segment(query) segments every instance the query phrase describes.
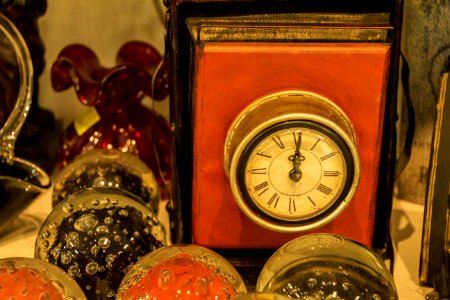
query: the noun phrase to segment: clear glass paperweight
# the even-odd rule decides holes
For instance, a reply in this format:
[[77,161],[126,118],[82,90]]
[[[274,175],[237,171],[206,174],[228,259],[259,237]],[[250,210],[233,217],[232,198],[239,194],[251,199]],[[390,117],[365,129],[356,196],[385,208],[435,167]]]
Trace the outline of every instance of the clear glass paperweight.
[[231,299],[242,293],[246,293],[246,287],[240,275],[227,260],[212,250],[196,245],[171,245],[156,250],[140,259],[130,270],[124,278],[119,288],[116,300],[135,299],[203,299],[218,300]]
[[286,295],[291,298],[305,300],[314,299],[323,300],[328,299],[393,300],[398,298],[393,278],[383,261],[372,251],[366,247],[352,240],[333,234],[310,234],[295,239],[285,244],[274,253],[265,264],[260,274],[257,282],[256,291],[263,292],[272,292]]
[[133,194],[140,198],[157,214],[160,197],[160,191],[154,175],[150,168],[135,155],[116,149],[93,149],[80,155],[60,171],[54,180],[54,185],[52,199],[53,206],[55,206],[64,199],[74,193],[81,190],[92,187],[110,187],[124,190]]
[[79,285],[90,300],[99,299],[113,299],[120,282],[131,266],[141,257],[167,244],[165,229],[152,210],[145,205],[140,199],[125,191],[111,188],[87,188],[71,195],[58,204],[50,213],[39,230],[35,245],[35,257],[58,266],[69,274]]
[[83,292],[76,282],[61,269],[53,265],[38,259],[18,257],[0,259],[0,299],[41,299],[64,300],[83,300],[87,299]]

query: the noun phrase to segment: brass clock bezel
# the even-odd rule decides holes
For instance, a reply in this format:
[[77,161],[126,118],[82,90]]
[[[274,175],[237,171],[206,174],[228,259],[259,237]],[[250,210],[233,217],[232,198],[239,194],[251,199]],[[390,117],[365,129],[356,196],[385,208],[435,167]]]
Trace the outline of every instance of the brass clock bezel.
[[[225,142],[224,153],[224,165],[236,203],[244,214],[257,224],[274,231],[283,232],[302,232],[320,227],[332,221],[348,206],[358,187],[360,175],[360,162],[353,128],[349,119],[341,109],[329,99],[314,93],[303,91],[285,91],[263,97],[255,101],[247,107],[238,115],[229,128]],[[279,124],[297,122],[295,121],[310,122],[326,129],[340,137],[346,146],[352,163],[346,165],[353,165],[353,171],[349,170],[347,176],[351,175],[349,182],[335,201],[336,204],[331,205],[332,210],[326,210],[320,214],[310,219],[296,222],[286,221],[272,218],[262,213],[253,206],[248,204],[253,200],[247,198],[239,183],[239,168],[242,163],[241,159],[249,144],[262,134]]]

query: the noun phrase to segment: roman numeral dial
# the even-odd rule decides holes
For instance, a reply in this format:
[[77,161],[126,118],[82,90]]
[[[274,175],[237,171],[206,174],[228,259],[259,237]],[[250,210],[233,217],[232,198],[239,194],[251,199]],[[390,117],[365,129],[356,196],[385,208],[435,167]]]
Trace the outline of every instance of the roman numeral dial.
[[311,218],[331,208],[339,198],[345,186],[348,171],[348,165],[344,147],[334,135],[328,136],[329,132],[324,130],[316,124],[300,122],[287,127],[281,127],[266,136],[256,143],[248,154],[248,158],[245,165],[243,179],[248,196],[256,207],[271,217],[289,221],[302,221]]

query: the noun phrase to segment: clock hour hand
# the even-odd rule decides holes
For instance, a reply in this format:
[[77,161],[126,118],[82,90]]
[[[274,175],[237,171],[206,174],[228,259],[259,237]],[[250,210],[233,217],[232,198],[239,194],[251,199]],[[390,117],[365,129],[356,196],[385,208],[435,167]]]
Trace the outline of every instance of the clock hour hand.
[[292,155],[288,158],[293,162],[293,169],[289,172],[289,176],[291,180],[295,182],[299,182],[302,176],[302,173],[300,169],[301,159],[299,155]]
[[293,169],[289,172],[289,176],[291,180],[295,182],[299,182],[302,176],[302,171],[301,173],[300,166],[302,161],[306,158],[301,154],[300,150],[301,144],[301,139],[302,135],[301,131],[296,133],[294,132],[293,134],[296,147],[294,154],[294,155],[289,156],[289,160],[293,162]]

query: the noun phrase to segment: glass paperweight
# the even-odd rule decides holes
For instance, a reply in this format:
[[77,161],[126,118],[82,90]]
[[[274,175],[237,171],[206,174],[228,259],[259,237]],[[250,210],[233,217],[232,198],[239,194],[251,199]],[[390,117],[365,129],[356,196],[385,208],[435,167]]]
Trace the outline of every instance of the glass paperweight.
[[76,282],[61,269],[53,265],[38,259],[17,257],[0,259],[0,299],[41,299],[64,300],[83,300],[87,299],[83,292]]
[[274,253],[265,264],[259,276],[256,287],[257,292],[271,292],[286,295],[291,298],[304,300],[315,299],[321,300],[338,299],[382,300],[393,300],[398,298],[393,278],[383,261],[372,251],[366,247],[352,240],[333,234],[313,234],[300,237],[285,244]]
[[245,294],[241,294],[234,298],[234,300],[287,300],[292,299],[288,297],[288,296],[280,294],[273,293],[257,292],[252,292]]
[[137,196],[143,201],[157,214],[160,197],[159,187],[153,173],[148,166],[144,163],[135,155],[121,151],[117,149],[93,149],[79,156],[59,172],[55,178],[52,197],[52,204],[55,206],[70,195],[83,189],[94,187],[110,187],[124,190]]
[[[108,149],[114,148],[137,155],[154,173],[161,186],[171,179],[171,161],[170,150],[171,130],[168,122],[164,116],[157,112],[149,102],[164,100],[168,94],[168,67],[161,68],[163,59],[155,47],[147,43],[139,41],[130,41],[121,46],[116,56],[116,65],[111,68],[104,67],[97,56],[89,47],[79,44],[71,44],[62,49],[51,68],[51,79],[53,89],[58,92],[73,87],[80,102],[87,107],[84,114],[76,118],[64,131],[60,137],[57,156],[58,164],[61,168],[65,166],[77,156],[91,149],[99,148]],[[152,101],[143,101],[148,98]]]
[[71,195],[54,207],[39,230],[35,245],[35,257],[58,266],[69,274],[80,285],[89,300],[100,299],[113,299],[120,282],[131,266],[141,257],[167,244],[165,229],[151,209],[146,206],[144,202],[130,193],[112,188],[87,188]]
[[170,299],[199,299],[218,300],[231,299],[242,293],[246,293],[246,287],[240,275],[227,260],[212,250],[196,245],[171,245],[156,250],[140,259],[130,270],[121,283],[117,295],[116,300],[135,299],[157,299],[161,300]]

